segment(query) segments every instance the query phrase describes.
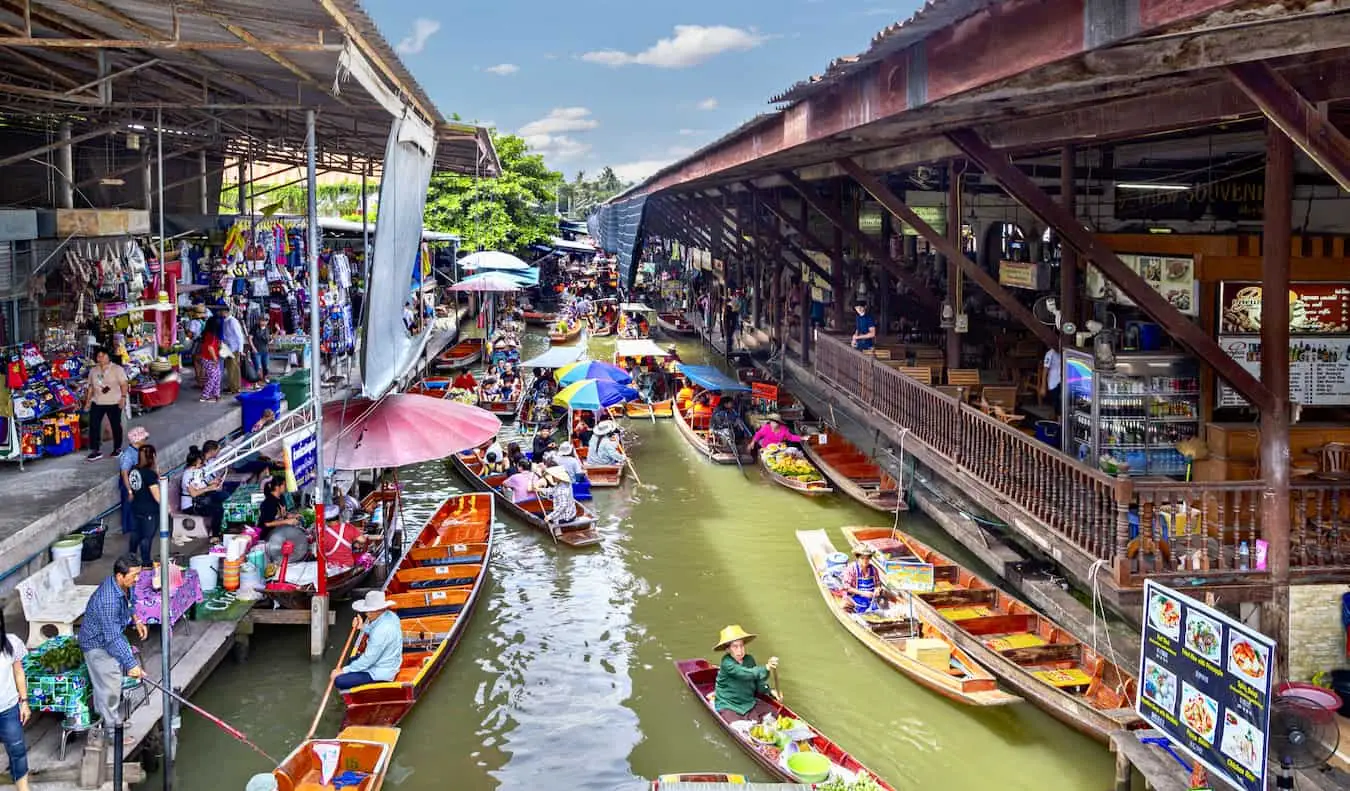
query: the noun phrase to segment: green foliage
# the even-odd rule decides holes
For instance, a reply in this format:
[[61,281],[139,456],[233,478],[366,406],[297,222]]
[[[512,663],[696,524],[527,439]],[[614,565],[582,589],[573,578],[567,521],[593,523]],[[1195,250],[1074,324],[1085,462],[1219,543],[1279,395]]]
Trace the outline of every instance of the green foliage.
[[[361,186],[360,181],[318,185],[316,198],[319,216],[324,217],[338,216],[359,221],[361,217]],[[305,215],[307,211],[307,187],[304,183],[273,189],[265,183],[250,185],[254,211],[261,211],[263,207],[280,204],[274,213],[284,215]],[[222,212],[232,212],[237,206],[238,186],[228,185],[222,189],[220,206]],[[378,196],[378,182],[370,182],[368,204],[373,223]]]
[[584,219],[589,208],[605,201],[631,187],[631,183],[622,183],[610,166],[605,166],[597,179],[586,180],[584,170],[577,173],[573,182],[562,185],[559,191],[560,210],[571,219]]
[[516,135],[500,134],[492,130],[493,139],[503,171],[498,178],[476,178],[471,175],[447,173],[434,175],[430,186],[425,216],[426,227],[431,230],[454,233],[461,237],[461,249],[516,251],[557,233],[557,219],[553,212],[557,189],[563,182],[563,174],[547,169],[540,154],[530,154],[525,141]]

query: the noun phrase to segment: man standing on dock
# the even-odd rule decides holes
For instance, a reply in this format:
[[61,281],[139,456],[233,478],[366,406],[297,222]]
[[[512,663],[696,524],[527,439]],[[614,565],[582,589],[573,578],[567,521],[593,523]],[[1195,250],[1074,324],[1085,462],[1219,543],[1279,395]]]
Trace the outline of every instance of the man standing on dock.
[[[121,703],[124,675],[139,679],[143,674],[124,631],[134,622],[131,593],[142,568],[130,555],[123,555],[115,561],[112,574],[99,585],[87,604],[78,635],[78,643],[84,653],[91,680],[93,705],[101,718],[103,733],[121,726]],[[146,625],[137,621],[135,625],[139,639],[145,640],[147,635]]]

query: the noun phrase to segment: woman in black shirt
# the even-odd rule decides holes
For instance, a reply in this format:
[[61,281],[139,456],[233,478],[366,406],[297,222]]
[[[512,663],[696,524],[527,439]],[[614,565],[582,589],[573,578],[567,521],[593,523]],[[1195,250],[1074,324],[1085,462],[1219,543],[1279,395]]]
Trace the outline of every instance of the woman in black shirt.
[[145,443],[139,449],[138,464],[127,473],[128,488],[131,494],[131,504],[135,527],[131,537],[131,553],[139,555],[142,565],[148,567],[153,564],[152,551],[153,541],[158,531],[161,493],[157,468],[157,456],[155,446]]
[[299,521],[296,516],[289,514],[282,499],[285,487],[285,479],[273,478],[266,483],[264,488],[265,498],[260,510],[259,525],[261,534],[260,539],[265,542],[273,529],[286,525],[296,525]]

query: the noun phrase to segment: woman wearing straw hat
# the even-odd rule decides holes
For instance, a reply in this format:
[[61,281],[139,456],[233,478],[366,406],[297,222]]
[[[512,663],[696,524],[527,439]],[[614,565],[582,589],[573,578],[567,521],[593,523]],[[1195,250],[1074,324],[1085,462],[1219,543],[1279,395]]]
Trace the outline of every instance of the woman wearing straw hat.
[[551,509],[545,519],[547,525],[552,529],[577,519],[578,510],[572,487],[572,477],[563,467],[549,466],[541,470],[535,484],[535,488],[541,498],[545,498],[551,501]]
[[626,461],[626,457],[620,446],[619,433],[619,426],[615,421],[607,419],[599,422],[594,429],[588,448],[586,463],[589,466],[616,466],[623,465]]
[[357,614],[353,622],[353,629],[360,628],[366,638],[365,650],[349,663],[334,670],[331,675],[337,689],[343,691],[365,684],[393,681],[402,664],[402,631],[399,618],[391,609],[394,603],[387,599],[383,591],[369,591],[364,599],[356,602],[352,605]]
[[747,653],[746,644],[757,637],[737,624],[722,629],[713,651],[726,651],[721,661],[715,685],[713,704],[719,716],[728,722],[745,719],[758,720],[774,710],[759,697],[770,694],[778,698],[778,693],[769,686],[769,675],[776,669],[779,659],[773,655],[764,666],[758,666],[753,656]]
[[851,612],[862,613],[877,609],[883,604],[885,594],[872,561],[875,551],[872,547],[866,544],[857,544],[853,550],[853,559],[842,572],[841,580],[846,598],[845,605]]

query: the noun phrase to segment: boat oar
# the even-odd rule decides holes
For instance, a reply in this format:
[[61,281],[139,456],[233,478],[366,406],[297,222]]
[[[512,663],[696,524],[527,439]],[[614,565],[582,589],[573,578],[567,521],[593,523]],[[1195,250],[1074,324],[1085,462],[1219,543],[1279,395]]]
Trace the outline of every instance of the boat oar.
[[638,485],[642,485],[640,478],[630,456],[625,456],[625,462]]
[[777,692],[779,703],[783,703],[781,687],[779,680],[776,666],[770,671],[773,689]]
[[176,692],[161,685],[143,674],[141,680],[166,693],[181,704],[189,708],[217,726],[234,738],[249,747],[269,761],[272,765],[276,765],[277,761],[248,739],[241,731],[184,698]]
[[[335,677],[330,677],[329,681],[320,703],[318,709],[304,740],[308,740],[313,737],[335,685]],[[354,639],[358,631],[358,627],[354,624],[351,629],[345,643],[342,651],[339,655],[339,663],[345,661]]]

